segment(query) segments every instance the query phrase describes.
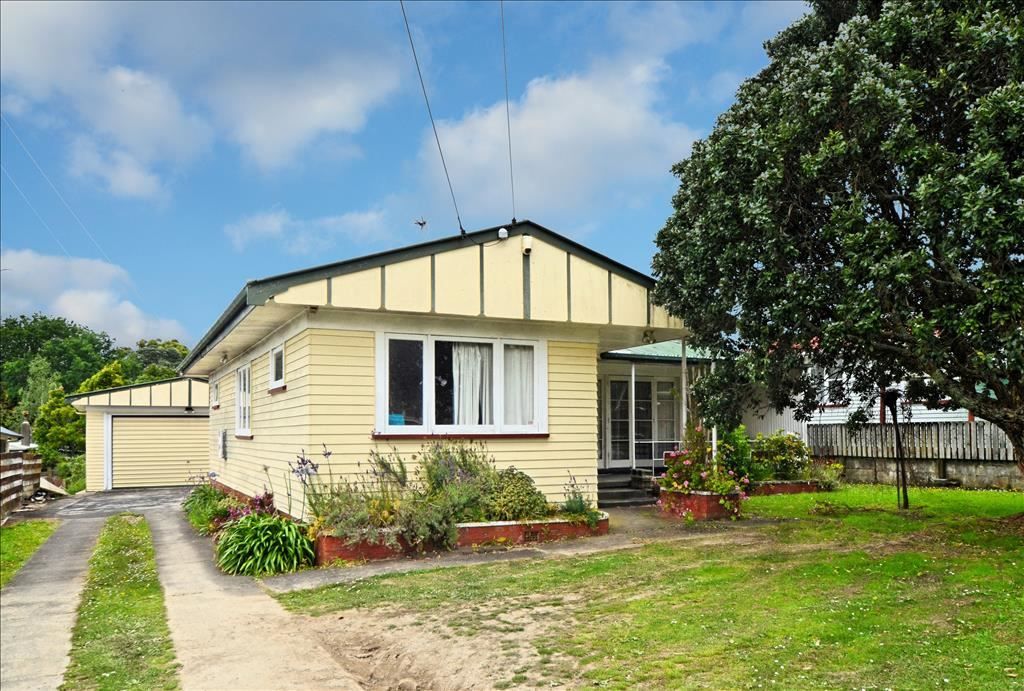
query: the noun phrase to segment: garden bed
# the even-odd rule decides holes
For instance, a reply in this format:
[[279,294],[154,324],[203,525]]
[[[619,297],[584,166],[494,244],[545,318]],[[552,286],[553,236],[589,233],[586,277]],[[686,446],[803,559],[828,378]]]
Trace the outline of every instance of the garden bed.
[[[603,511],[597,523],[592,529],[587,523],[557,518],[522,522],[506,521],[463,523],[457,524],[458,536],[456,547],[467,548],[483,545],[512,545],[553,541],[603,535],[609,532],[609,516]],[[402,541],[396,546],[378,543],[363,542],[349,544],[342,538],[320,534],[315,541],[316,561],[317,566],[329,564],[337,560],[358,561],[390,559],[412,554],[415,550]]]
[[820,486],[818,482],[814,480],[801,481],[797,480],[792,481],[786,480],[769,480],[755,483],[751,495],[799,494],[800,493],[830,491]]
[[[739,494],[724,495],[716,493],[701,491],[693,491],[686,493],[662,488],[659,500],[659,505],[663,513],[674,516],[684,517],[694,520],[712,520],[728,518],[734,515],[733,506],[741,499]],[[721,503],[724,497],[727,503]]]

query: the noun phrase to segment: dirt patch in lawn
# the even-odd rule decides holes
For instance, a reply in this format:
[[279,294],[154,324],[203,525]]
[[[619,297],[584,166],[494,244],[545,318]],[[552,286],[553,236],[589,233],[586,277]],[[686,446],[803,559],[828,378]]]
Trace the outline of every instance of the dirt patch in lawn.
[[442,614],[411,614],[385,609],[367,611],[350,610],[334,615],[304,618],[303,626],[314,634],[321,646],[370,690],[439,691],[571,685],[578,672],[575,659],[555,653],[535,643],[572,619],[567,606],[580,597],[573,596],[515,598],[487,605],[476,604],[449,608]]

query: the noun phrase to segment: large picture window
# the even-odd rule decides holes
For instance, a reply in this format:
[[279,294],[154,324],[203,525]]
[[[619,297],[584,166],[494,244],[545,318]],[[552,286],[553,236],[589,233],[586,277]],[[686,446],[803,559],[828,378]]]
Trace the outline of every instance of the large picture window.
[[393,434],[496,434],[535,433],[545,431],[546,369],[539,360],[542,345],[538,342],[523,342],[518,340],[416,335],[383,335],[380,342],[380,362],[385,366],[378,379],[378,431]]

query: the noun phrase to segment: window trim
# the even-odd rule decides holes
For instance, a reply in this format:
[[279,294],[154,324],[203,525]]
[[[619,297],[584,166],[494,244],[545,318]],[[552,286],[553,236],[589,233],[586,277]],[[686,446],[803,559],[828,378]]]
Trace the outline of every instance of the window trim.
[[[538,437],[548,435],[547,409],[548,401],[547,361],[547,342],[543,339],[467,336],[449,333],[437,334],[390,332],[378,332],[376,347],[377,360],[375,394],[376,398],[376,426],[373,434],[374,438],[431,437],[492,438],[510,436]],[[449,341],[473,343],[488,343],[492,345],[492,396],[493,423],[489,425],[443,425],[435,423],[435,394],[434,389],[435,347],[436,341]],[[393,340],[420,341],[423,345],[423,425],[392,426],[388,424],[389,344]],[[530,425],[508,425],[504,423],[504,345],[521,345],[532,346],[534,350],[534,423]]]
[[[286,366],[286,355],[284,341],[276,345],[271,347],[268,352],[268,391],[273,392],[283,391],[286,387],[286,376],[285,372]],[[281,377],[278,381],[274,379],[274,358],[277,351],[281,351],[282,363],[282,368]]]
[[[252,376],[251,363],[247,363],[235,369],[235,437],[251,437],[252,393]],[[246,427],[241,426],[243,415],[242,373],[244,370],[246,377],[246,389],[244,401]]]

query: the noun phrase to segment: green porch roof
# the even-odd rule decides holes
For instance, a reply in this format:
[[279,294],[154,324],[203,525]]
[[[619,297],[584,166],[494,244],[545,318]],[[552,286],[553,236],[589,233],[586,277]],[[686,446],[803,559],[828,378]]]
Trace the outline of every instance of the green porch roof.
[[[615,350],[606,352],[601,355],[602,359],[615,360],[679,363],[681,359],[682,349],[680,340],[673,340],[657,343],[640,345],[629,348]],[[686,352],[686,358],[688,362],[710,362],[712,358],[709,350],[687,347]]]

